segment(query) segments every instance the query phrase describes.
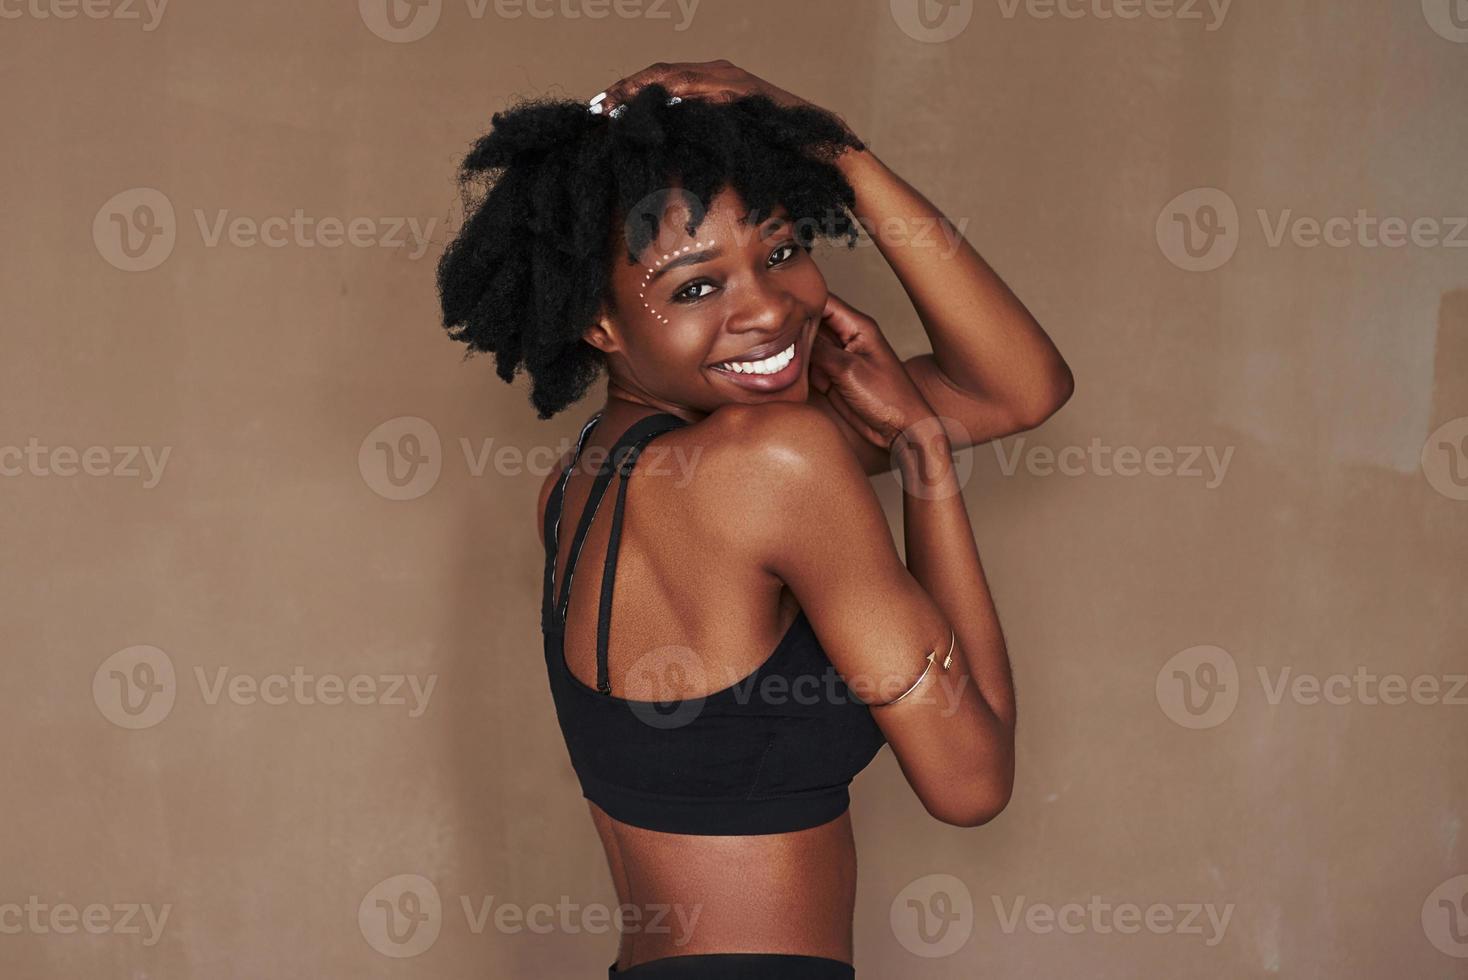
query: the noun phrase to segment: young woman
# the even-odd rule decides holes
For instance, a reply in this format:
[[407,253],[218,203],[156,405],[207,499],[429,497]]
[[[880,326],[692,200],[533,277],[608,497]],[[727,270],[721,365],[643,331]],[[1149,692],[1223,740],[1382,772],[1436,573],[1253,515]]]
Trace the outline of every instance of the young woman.
[[[1008,657],[950,457],[955,450],[1038,425],[1070,397],[1072,376],[1047,336],[986,263],[927,200],[879,161],[840,118],[727,63],[654,64],[586,103],[536,100],[499,114],[466,158],[460,179],[490,183],[438,266],[445,327],[472,350],[493,352],[501,379],[529,372],[532,403],[544,419],[575,403],[604,369],[608,396],[541,489],[537,519],[546,551],[542,603],[545,663],[556,713],[622,904],[648,914],[628,917],[610,977],[852,978],[855,860],[848,782],[887,744],[926,811],[947,825],[978,827],[1003,810],[1013,789],[1015,704]],[[933,350],[901,362],[874,321],[831,294],[810,252],[816,238],[856,240],[859,219],[907,290]],[[904,565],[868,476],[896,468],[904,482]]]

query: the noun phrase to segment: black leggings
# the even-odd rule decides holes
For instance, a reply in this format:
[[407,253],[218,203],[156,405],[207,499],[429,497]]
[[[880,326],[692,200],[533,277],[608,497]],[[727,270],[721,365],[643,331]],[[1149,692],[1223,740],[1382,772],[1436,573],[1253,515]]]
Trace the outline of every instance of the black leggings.
[[625,971],[617,971],[615,961],[608,969],[609,980],[628,978],[635,980],[854,980],[855,975],[853,965],[835,959],[801,955],[769,953],[715,953],[664,957],[638,964]]

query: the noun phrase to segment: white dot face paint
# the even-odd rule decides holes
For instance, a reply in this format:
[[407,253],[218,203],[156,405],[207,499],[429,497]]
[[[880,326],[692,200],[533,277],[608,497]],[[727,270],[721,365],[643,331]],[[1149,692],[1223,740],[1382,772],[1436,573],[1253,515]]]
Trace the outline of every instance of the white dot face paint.
[[646,287],[653,274],[668,260],[690,250],[712,244],[712,240],[697,242],[664,254],[650,266],[646,267],[646,272],[644,278],[639,286],[639,297],[643,299],[643,307],[649,309],[651,314],[665,324],[669,323],[668,319],[663,316],[646,301]]

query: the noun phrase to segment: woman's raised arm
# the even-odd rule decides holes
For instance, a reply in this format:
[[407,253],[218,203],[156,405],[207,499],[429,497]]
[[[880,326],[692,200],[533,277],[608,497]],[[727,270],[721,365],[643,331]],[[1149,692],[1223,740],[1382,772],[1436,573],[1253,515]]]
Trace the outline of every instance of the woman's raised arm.
[[[901,282],[931,343],[932,352],[908,357],[903,366],[936,415],[959,422],[961,428],[948,427],[948,438],[956,450],[1038,426],[1063,405],[1074,391],[1074,377],[1052,341],[1021,302],[946,216],[870,151],[847,148],[836,160],[856,192],[855,213]],[[827,393],[813,389],[810,400],[839,424],[869,474],[893,469],[895,458],[858,437]]]

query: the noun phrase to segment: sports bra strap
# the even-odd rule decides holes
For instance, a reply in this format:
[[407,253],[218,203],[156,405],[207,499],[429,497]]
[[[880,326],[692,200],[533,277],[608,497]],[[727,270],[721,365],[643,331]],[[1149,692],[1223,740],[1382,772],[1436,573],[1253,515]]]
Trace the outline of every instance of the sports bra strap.
[[625,497],[630,473],[646,444],[655,436],[663,432],[687,424],[684,420],[669,413],[659,413],[660,423],[636,438],[617,469],[620,476],[603,570],[598,618],[596,659],[597,665],[596,689],[603,694],[611,694],[608,661],[608,652],[612,597],[622,528]]
[[543,519],[543,536],[547,553],[544,577],[541,625],[543,631],[554,624],[553,581],[559,546],[559,528],[563,505],[565,486],[584,448],[587,437],[602,416],[602,412],[597,412],[584,425],[578,437],[572,458],[562,472],[548,500]]
[[[625,475],[640,454],[643,444],[657,434],[688,423],[671,413],[659,412],[646,416],[627,427],[608,452],[610,466],[604,463],[599,469],[575,531],[559,595],[553,607],[548,610],[543,607],[543,615],[554,628],[563,629],[575,570],[584,541],[613,475],[624,474],[613,520],[613,537],[609,540],[608,567],[614,567],[616,548],[620,535],[622,503],[625,496]],[[553,499],[547,507],[547,520],[554,509],[556,527],[546,539],[549,543],[545,592],[549,595],[553,584],[554,566],[559,546],[558,530],[565,485],[583,444],[579,441],[576,455],[553,493]],[[599,682],[604,670],[604,644],[599,636],[598,672]],[[603,593],[609,602],[610,590],[604,578]],[[590,421],[582,434],[582,441],[592,425]],[[600,418],[600,412],[591,422]]]

